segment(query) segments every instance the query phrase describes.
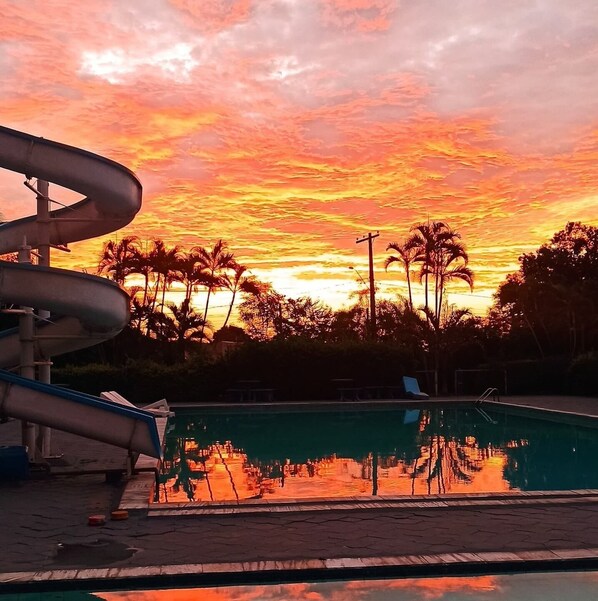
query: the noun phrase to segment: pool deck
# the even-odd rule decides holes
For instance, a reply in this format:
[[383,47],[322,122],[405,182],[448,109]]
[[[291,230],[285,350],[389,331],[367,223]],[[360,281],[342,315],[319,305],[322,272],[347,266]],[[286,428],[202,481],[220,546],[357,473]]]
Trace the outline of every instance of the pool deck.
[[[0,483],[0,546],[0,593],[76,588],[100,589],[158,585],[163,586],[292,580],[383,575],[423,575],[591,567],[598,568],[598,491],[565,491],[557,493],[522,493],[515,495],[463,495],[451,498],[394,498],[364,503],[362,499],[296,504],[270,504],[250,513],[225,509],[208,511],[186,508],[167,512],[148,508],[148,497],[153,475],[147,472],[126,480],[107,479],[105,474],[124,469],[127,454],[120,449],[54,430],[53,445],[59,456],[50,476],[41,474],[19,483]],[[505,397],[501,403],[598,418],[598,399],[573,397]],[[0,423],[0,445],[20,444],[19,422]],[[130,512],[127,520],[110,520],[111,512],[121,507]],[[88,526],[89,515],[106,515],[105,525]]]

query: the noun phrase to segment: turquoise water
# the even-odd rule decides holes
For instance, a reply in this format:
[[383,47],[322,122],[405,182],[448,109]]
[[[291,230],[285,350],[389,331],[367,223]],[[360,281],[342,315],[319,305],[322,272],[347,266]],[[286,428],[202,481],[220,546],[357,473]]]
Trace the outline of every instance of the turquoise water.
[[313,601],[335,600],[342,601],[592,601],[598,598],[598,575],[594,572],[557,572],[463,577],[413,578],[378,580],[362,580],[241,586],[203,587],[181,589],[125,591],[87,593],[83,592],[43,593],[0,596],[0,598],[13,601],[91,601],[99,599],[106,601],[187,601],[195,600],[210,601],[285,601],[291,599],[309,599]]
[[161,478],[161,502],[240,502],[264,498],[281,501],[306,499],[408,495],[425,495],[598,488],[598,472],[594,468],[594,460],[598,453],[598,429],[510,415],[504,411],[491,413],[491,422],[470,405],[453,406],[406,410],[266,412],[262,411],[209,411],[176,415],[167,434],[164,468]]

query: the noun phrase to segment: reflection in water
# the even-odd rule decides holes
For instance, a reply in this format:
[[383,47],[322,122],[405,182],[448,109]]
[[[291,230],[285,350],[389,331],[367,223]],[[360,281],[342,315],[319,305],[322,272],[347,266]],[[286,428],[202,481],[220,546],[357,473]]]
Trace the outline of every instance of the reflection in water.
[[204,601],[285,601],[289,599],[308,599],[312,601],[336,600],[341,601],[527,601],[560,601],[573,598],[570,592],[575,591],[575,599],[579,601],[592,601],[598,597],[598,580],[595,573],[574,572],[568,573],[517,574],[493,576],[422,578],[414,578],[379,580],[364,580],[329,582],[224,587],[177,590],[95,593],[97,597],[106,601],[189,601],[197,599]]
[[496,414],[491,424],[472,408],[454,407],[419,410],[415,420],[413,411],[370,411],[335,413],[209,413],[177,416],[167,436],[161,481],[161,502],[245,502],[266,497],[271,500],[398,495],[429,495],[474,492],[502,492],[512,490],[548,490],[598,487],[598,478],[591,468],[598,445],[593,430]]

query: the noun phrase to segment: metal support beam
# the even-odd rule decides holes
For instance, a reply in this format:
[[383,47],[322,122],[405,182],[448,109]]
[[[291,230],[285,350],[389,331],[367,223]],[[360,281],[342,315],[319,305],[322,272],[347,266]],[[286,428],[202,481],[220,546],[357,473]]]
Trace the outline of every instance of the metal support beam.
[[[20,375],[30,379],[35,379],[34,342],[34,316],[32,307],[20,307],[19,324],[20,358]],[[36,428],[34,423],[23,420],[21,423],[21,435],[22,445],[26,447],[28,455],[30,461],[36,461]],[[27,245],[25,238],[18,252],[18,258],[20,263],[31,263],[31,247]]]
[[[50,225],[49,210],[49,185],[47,181],[37,179],[37,221],[39,264],[41,266],[49,267],[51,262],[50,257],[51,249],[49,223]],[[39,426],[36,444],[38,451],[45,459],[51,455],[51,430],[44,426]],[[43,383],[47,384],[51,383],[51,357],[41,357],[38,363],[38,380]],[[50,317],[50,312],[46,310],[38,309],[38,317],[43,320],[48,320]]]

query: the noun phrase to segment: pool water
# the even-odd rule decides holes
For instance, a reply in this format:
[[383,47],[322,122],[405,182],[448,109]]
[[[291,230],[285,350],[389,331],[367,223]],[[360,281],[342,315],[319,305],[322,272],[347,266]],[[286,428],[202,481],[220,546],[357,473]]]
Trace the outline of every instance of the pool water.
[[591,427],[576,426],[511,415],[504,411],[490,413],[491,422],[470,404],[415,409],[320,411],[226,411],[206,410],[201,413],[181,413],[174,418],[167,431],[160,490],[160,502],[243,502],[262,499],[285,502],[318,498],[375,497],[406,495],[425,495],[598,488],[598,471],[593,468],[598,451],[598,430]]
[[310,599],[314,600],[335,599],[346,601],[584,601],[594,601],[598,596],[598,575],[594,572],[554,572],[493,575],[389,579],[383,580],[360,580],[238,586],[203,587],[179,589],[100,592],[91,593],[77,592],[26,594],[4,596],[0,595],[0,599],[27,601],[73,601],[77,600],[132,601],[185,601],[198,599],[214,601],[285,601],[289,599]]

